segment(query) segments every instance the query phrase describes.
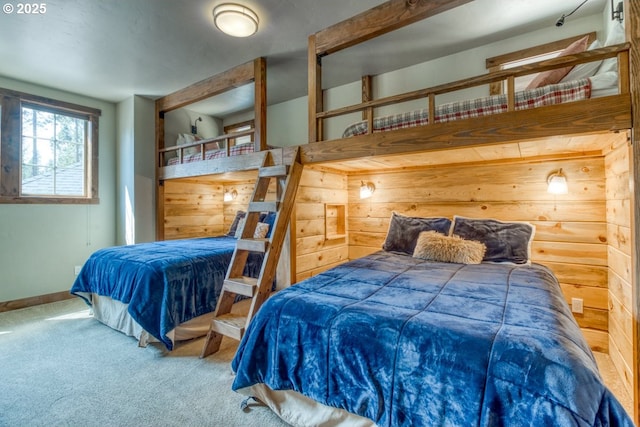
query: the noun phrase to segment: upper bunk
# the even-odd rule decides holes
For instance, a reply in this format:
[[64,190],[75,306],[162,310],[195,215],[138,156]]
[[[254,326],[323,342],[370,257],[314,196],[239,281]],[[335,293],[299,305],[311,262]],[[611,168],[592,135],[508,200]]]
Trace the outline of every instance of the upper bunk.
[[[157,175],[159,182],[172,178],[206,175],[236,169],[258,168],[259,164],[236,159],[247,154],[262,152],[268,149],[266,126],[266,59],[261,57],[235,67],[156,100],[156,153]],[[253,118],[251,124],[219,134],[202,137],[198,135],[197,124],[202,118],[190,119],[190,123],[180,123],[177,139],[168,137],[166,118],[172,113],[239,88],[250,89],[249,85],[253,85]],[[262,156],[253,156],[255,160]]]
[[[309,36],[308,46],[309,120],[309,144],[301,148],[301,161],[306,164],[345,161],[362,158],[455,149],[534,140],[552,137],[581,135],[630,129],[632,125],[631,102],[629,83],[629,43],[624,42],[624,37],[613,44],[608,39],[601,48],[589,38],[589,50],[572,48],[578,41],[571,39],[550,43],[548,47],[564,42],[569,46],[557,57],[504,69],[487,66],[491,71],[485,74],[439,85],[376,99],[371,98],[371,76],[362,78],[362,102],[333,109],[325,109],[325,91],[322,84],[323,60],[326,56],[471,1],[465,0],[447,2],[435,1],[392,0]],[[535,74],[556,75],[562,70],[581,68],[587,69],[600,62],[607,62],[609,71],[598,75],[536,87],[532,89],[516,91],[516,78]],[[473,88],[504,88],[504,93],[436,105],[436,97]],[[325,139],[326,123],[332,118],[361,112],[363,120],[348,127],[340,138]],[[376,109],[420,99],[424,102],[423,109],[376,118]]]

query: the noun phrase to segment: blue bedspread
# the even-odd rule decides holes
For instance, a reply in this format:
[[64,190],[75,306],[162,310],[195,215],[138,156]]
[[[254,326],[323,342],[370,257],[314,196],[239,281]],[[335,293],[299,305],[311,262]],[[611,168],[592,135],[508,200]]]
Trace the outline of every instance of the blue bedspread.
[[[214,311],[236,242],[233,237],[215,237],[163,241],[107,248],[96,251],[86,262],[71,289],[71,293],[82,297],[90,304],[84,293],[91,293],[110,297],[128,305],[128,312],[147,332],[162,342],[171,351],[173,344],[166,334],[178,325],[198,316]],[[250,254],[244,274],[257,278],[261,264],[262,255]]]
[[468,265],[427,262],[405,255],[380,252],[349,262],[293,286],[271,297],[252,321],[231,364],[237,374],[233,384],[234,391],[261,382],[275,390],[295,390],[321,403],[369,418],[381,426],[633,426],[632,422],[616,399],[603,384],[593,356],[569,310],[556,279],[547,268],[539,265],[523,266],[490,264]]

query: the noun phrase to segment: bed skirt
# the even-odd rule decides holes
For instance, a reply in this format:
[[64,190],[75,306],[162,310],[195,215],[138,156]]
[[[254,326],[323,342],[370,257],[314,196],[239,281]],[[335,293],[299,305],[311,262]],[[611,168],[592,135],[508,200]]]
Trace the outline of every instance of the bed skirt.
[[[136,337],[139,347],[146,347],[149,342],[160,342],[141,327],[130,315],[127,310],[127,304],[121,302],[106,296],[92,294],[89,296],[84,295],[92,301],[92,310],[94,318],[104,324],[128,336]],[[167,333],[167,337],[171,340],[174,346],[176,342],[193,339],[206,335],[209,329],[213,316],[213,312],[211,312],[192,319],[179,325],[175,328]]]
[[297,392],[289,390],[273,390],[263,383],[259,383],[245,388],[237,390],[238,393],[255,398],[266,405],[283,420],[293,426],[342,427],[378,427],[372,420],[349,412],[343,409],[335,408],[319,403]]

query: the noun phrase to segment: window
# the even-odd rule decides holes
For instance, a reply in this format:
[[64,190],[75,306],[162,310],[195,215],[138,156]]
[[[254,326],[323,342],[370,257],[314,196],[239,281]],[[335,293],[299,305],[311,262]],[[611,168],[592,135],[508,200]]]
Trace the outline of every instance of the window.
[[[248,121],[237,123],[230,125],[224,127],[224,135],[236,132],[248,131],[254,129],[254,120],[248,120]],[[252,134],[245,135],[235,138],[229,138],[229,142],[230,146],[234,146],[242,144],[249,143],[254,141],[254,133],[250,133]]]
[[0,112],[2,126],[0,130],[0,158],[2,165],[0,172],[0,203],[98,203],[98,126],[99,110],[7,90],[0,89]]

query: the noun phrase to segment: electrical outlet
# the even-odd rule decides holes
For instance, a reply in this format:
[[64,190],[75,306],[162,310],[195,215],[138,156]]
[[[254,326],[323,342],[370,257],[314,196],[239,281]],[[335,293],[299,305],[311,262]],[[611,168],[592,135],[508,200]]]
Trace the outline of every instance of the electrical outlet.
[[572,308],[572,312],[577,313],[583,313],[583,299],[579,298],[572,298],[571,301]]
[[74,272],[75,276],[78,276],[80,273],[82,266],[75,266],[74,268]]

